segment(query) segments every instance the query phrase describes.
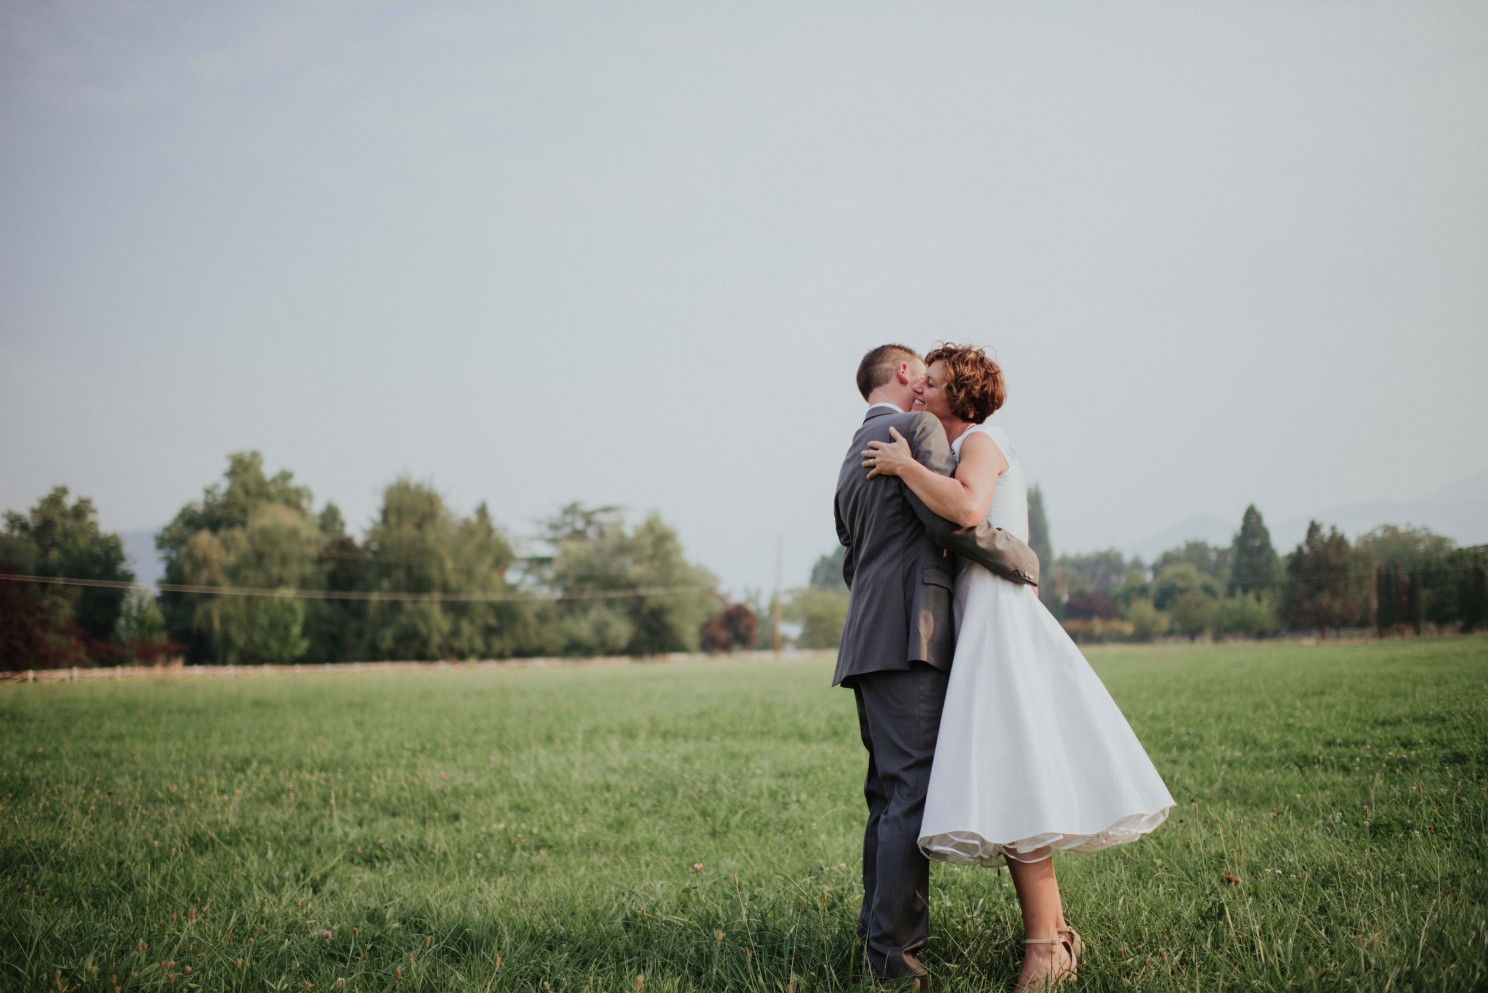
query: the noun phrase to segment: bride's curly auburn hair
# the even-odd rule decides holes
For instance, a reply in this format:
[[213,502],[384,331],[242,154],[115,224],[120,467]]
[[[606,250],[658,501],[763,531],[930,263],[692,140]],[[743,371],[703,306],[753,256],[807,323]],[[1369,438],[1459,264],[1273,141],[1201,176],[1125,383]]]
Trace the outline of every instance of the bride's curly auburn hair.
[[1000,366],[985,354],[984,350],[974,346],[943,342],[924,357],[927,366],[939,361],[945,365],[945,379],[942,388],[952,413],[960,419],[979,424],[1003,405],[1006,395],[1006,387]]

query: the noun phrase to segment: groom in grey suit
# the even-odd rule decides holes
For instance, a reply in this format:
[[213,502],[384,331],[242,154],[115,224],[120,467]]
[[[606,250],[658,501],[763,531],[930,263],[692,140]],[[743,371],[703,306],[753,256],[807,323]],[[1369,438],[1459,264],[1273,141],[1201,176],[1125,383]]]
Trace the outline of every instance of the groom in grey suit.
[[838,536],[845,546],[844,577],[852,593],[833,682],[854,690],[862,740],[870,756],[864,789],[869,812],[863,847],[863,901],[857,930],[866,941],[867,966],[877,978],[913,980],[917,987],[929,980],[916,955],[928,940],[928,864],[917,843],[954,646],[952,607],[954,551],[1018,582],[1038,583],[1038,559],[1024,542],[984,522],[975,529],[961,529],[931,512],[897,477],[867,478],[861,455],[870,440],[891,441],[891,425],[909,441],[916,460],[945,476],[954,473],[954,461],[941,424],[932,414],[910,410],[926,368],[918,354],[901,345],[883,345],[864,355],[857,374],[858,389],[870,406],[840,469],[834,501]]

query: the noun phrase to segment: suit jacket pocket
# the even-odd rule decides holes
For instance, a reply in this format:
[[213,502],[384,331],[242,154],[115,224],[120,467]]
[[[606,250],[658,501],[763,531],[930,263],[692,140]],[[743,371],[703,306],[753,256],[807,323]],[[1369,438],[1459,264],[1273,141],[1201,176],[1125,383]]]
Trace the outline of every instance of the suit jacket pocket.
[[952,610],[952,579],[949,571],[938,568],[926,568],[921,571],[920,582],[916,588],[911,637],[911,658],[923,660],[938,668],[949,666],[954,650],[954,632]]

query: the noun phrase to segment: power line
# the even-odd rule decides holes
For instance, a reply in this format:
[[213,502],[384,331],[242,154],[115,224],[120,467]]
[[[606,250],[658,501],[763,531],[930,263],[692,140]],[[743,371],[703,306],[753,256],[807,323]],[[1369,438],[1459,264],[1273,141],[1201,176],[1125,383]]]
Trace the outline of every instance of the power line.
[[[435,602],[557,602],[562,601],[616,599],[678,595],[699,592],[714,592],[710,586],[641,587],[625,590],[582,590],[563,593],[525,592],[438,592],[356,591],[212,586],[188,584],[157,583],[156,587],[159,591],[200,595],[278,597],[304,599]],[[35,576],[0,573],[0,580],[6,580],[73,587],[84,587],[128,590],[139,584],[121,581]]]

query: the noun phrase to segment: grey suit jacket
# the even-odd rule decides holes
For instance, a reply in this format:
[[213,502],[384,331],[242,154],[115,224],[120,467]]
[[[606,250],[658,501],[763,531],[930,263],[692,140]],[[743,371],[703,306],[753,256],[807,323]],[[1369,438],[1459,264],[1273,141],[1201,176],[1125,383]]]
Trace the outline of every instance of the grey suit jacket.
[[870,672],[907,669],[917,660],[948,671],[955,650],[951,601],[955,565],[951,549],[1016,582],[1038,583],[1038,559],[1023,541],[984,522],[976,528],[962,529],[930,512],[901,480],[891,477],[867,478],[860,454],[871,440],[891,441],[890,426],[908,439],[916,459],[939,474],[952,475],[955,464],[939,421],[927,412],[899,413],[885,407],[870,408],[848,451],[839,473],[834,504],[838,537],[846,547],[843,572],[851,594],[833,685]]

